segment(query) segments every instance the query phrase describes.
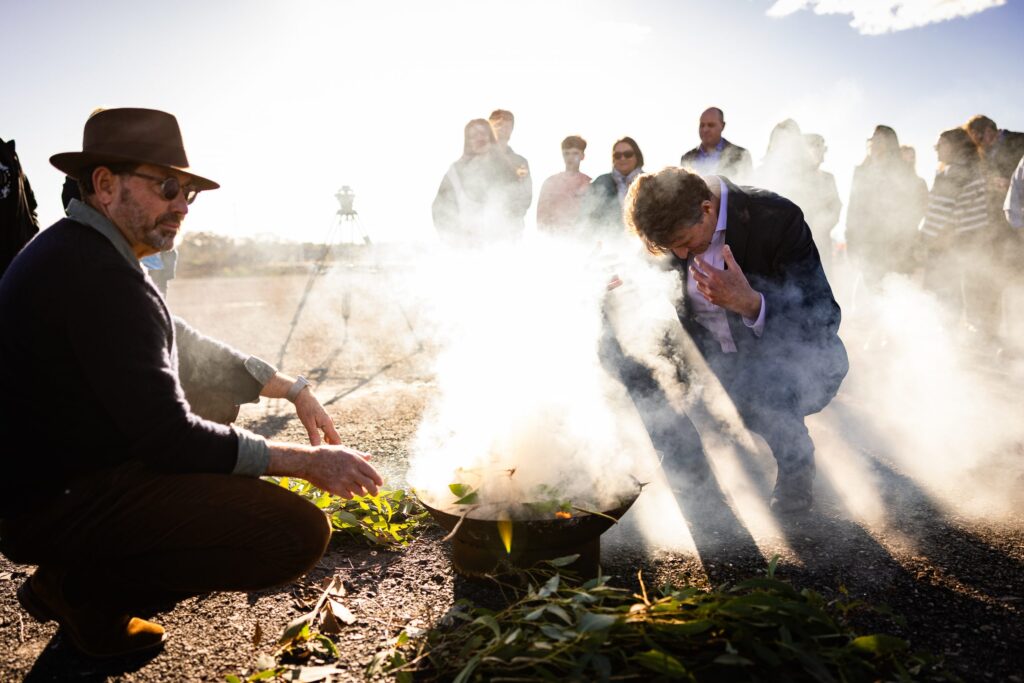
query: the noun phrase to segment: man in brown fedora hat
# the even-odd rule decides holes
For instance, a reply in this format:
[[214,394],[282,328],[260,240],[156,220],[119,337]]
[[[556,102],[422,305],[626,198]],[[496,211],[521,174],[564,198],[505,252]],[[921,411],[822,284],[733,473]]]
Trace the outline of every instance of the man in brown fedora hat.
[[[40,566],[18,592],[19,602],[34,618],[57,621],[75,646],[87,655],[105,657],[152,649],[163,643],[164,629],[138,615],[190,596],[218,590],[256,590],[293,580],[308,571],[324,552],[331,530],[323,512],[289,491],[259,479],[261,474],[298,477],[343,496],[376,491],[382,480],[363,454],[341,445],[331,420],[301,378],[291,378],[174,322],[160,294],[139,265],[139,258],[170,248],[197,193],[219,185],[190,170],[176,119],[168,113],[143,109],[109,109],[93,115],[85,125],[82,151],[55,155],[50,162],[79,182],[83,199],[70,202],[68,216],[41,233],[15,259],[0,285],[0,462],[13,483],[0,499],[0,548],[12,561]],[[322,432],[330,445],[307,446],[269,441],[238,428],[205,420],[192,412],[179,379],[178,346],[202,347],[217,362],[192,373],[210,375],[231,386],[228,395],[257,394],[291,399],[316,445]]]

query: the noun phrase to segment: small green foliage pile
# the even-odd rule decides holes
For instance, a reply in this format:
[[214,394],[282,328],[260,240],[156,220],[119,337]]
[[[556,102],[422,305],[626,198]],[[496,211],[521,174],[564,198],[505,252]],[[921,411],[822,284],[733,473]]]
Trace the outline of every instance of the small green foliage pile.
[[[402,633],[371,662],[367,675],[391,675],[400,680],[451,681],[608,681],[612,680],[751,681],[806,681],[947,680],[929,656],[910,652],[905,640],[882,634],[857,636],[846,623],[851,603],[826,603],[820,595],[773,578],[775,560],[766,575],[708,593],[692,587],[664,586],[651,597],[643,587],[640,595],[610,586],[605,576],[575,586],[555,572],[542,581],[532,579],[507,608],[496,612],[460,600],[439,627],[423,633]],[[555,562],[563,566],[574,557]]]
[[283,477],[270,480],[308,499],[328,514],[335,534],[363,539],[372,545],[395,546],[406,546],[420,529],[428,514],[413,496],[404,490],[382,490],[376,495],[356,496],[350,499],[345,499],[320,490],[305,481]]

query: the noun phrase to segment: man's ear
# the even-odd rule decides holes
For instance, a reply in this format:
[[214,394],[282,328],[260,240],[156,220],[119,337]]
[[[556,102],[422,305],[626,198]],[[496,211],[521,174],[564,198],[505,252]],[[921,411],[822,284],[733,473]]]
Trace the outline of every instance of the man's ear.
[[108,168],[104,166],[100,166],[93,170],[92,178],[92,182],[96,197],[101,205],[105,205],[110,203],[114,199],[118,184],[116,175]]

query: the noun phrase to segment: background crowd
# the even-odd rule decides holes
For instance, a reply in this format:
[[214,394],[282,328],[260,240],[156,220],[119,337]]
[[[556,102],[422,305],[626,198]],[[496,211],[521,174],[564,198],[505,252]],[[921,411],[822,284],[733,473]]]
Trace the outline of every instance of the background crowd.
[[[1001,266],[1021,263],[1024,253],[1022,205],[1024,191],[1024,134],[1001,129],[987,116],[979,115],[938,135],[936,147],[939,163],[931,188],[915,171],[916,150],[900,143],[895,129],[879,124],[867,140],[865,160],[856,167],[846,205],[845,236],[833,239],[843,206],[833,175],[821,169],[828,148],[822,135],[804,133],[792,118],[776,124],[761,162],[756,167],[748,150],[724,138],[725,114],[713,106],[699,116],[699,145],[681,155],[680,166],[703,175],[722,175],[735,182],[768,189],[790,199],[802,209],[827,273],[831,274],[833,256],[843,253],[860,273],[859,287],[868,299],[879,291],[887,273],[920,277],[921,283],[954,312],[979,344],[1001,353],[1002,300],[1005,290],[1016,282]],[[442,240],[452,246],[475,246],[520,237],[533,191],[528,162],[508,146],[515,120],[511,112],[496,109],[487,120],[477,118],[466,125],[463,155],[446,171],[433,205],[434,224]],[[536,205],[536,225],[540,232],[600,240],[623,234],[622,202],[632,182],[644,172],[644,155],[636,140],[626,135],[612,143],[610,171],[592,179],[579,169],[588,149],[585,138],[571,134],[560,143],[566,170],[543,180]]]

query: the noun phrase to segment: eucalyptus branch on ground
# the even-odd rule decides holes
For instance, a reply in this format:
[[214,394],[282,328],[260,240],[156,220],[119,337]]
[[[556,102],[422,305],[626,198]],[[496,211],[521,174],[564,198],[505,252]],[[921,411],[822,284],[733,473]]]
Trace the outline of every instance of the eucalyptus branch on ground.
[[849,612],[866,607],[845,599],[827,604],[819,594],[774,579],[774,559],[766,576],[707,593],[692,587],[665,586],[651,596],[643,586],[640,594],[610,586],[605,576],[575,586],[556,573],[542,582],[530,582],[508,607],[496,613],[460,600],[439,627],[425,632],[403,632],[369,664],[368,676],[390,674],[400,680],[451,681],[607,681],[614,680],[755,681],[774,680],[803,681],[950,680],[929,655],[910,652],[907,642],[887,634],[856,635],[845,621]]
[[[237,683],[257,681],[297,680],[310,683],[328,678],[335,673],[345,673],[334,665],[341,659],[341,653],[331,637],[340,634],[345,626],[355,624],[356,618],[343,602],[346,592],[342,580],[336,576],[324,579],[320,596],[310,610],[290,622],[280,636],[273,654],[262,654],[257,659],[254,673],[247,675],[230,675],[226,677],[227,683]],[[262,631],[257,624],[257,632],[254,638],[254,645],[259,645],[262,638]]]
[[382,490],[376,495],[356,496],[350,499],[345,499],[320,490],[305,481],[286,477],[278,478],[271,477],[267,479],[308,499],[328,514],[335,534],[363,539],[372,545],[405,546],[420,530],[428,514],[413,496],[404,490]]

